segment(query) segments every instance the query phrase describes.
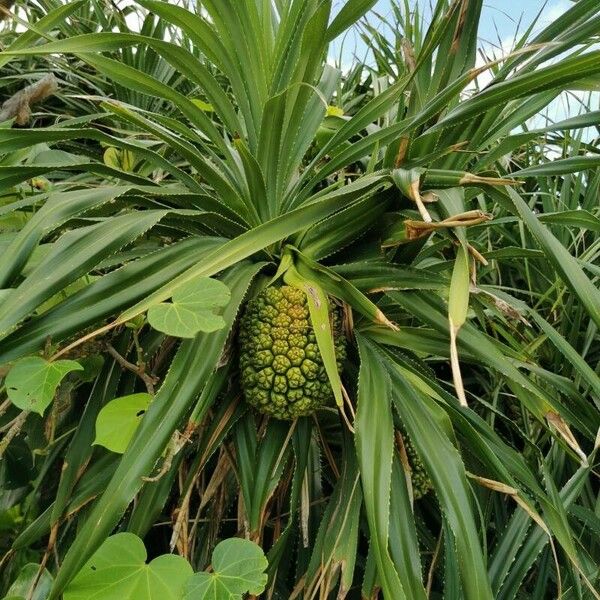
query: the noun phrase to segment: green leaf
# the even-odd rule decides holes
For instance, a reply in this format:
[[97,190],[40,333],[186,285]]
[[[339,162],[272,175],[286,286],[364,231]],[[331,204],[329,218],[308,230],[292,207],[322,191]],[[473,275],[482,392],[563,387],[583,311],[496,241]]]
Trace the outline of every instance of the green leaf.
[[[51,510],[49,525],[59,521],[72,500],[76,485],[78,493],[81,489],[81,474],[88,463],[95,449],[93,445],[96,421],[98,414],[103,406],[118,395],[117,387],[122,375],[121,366],[114,360],[106,360],[89,393],[85,407],[80,417],[77,429],[70,439],[69,445],[62,454],[63,464],[53,506]],[[118,353],[126,354],[128,345],[132,339],[129,331],[123,331],[113,342],[113,346]],[[117,456],[106,452],[107,460],[116,462]],[[93,481],[100,480],[101,476],[96,475]],[[91,469],[87,468],[84,474],[89,475]]]
[[596,325],[600,326],[600,292],[597,287],[585,274],[579,265],[576,259],[540,221],[520,195],[516,191],[509,188],[505,191],[488,187],[487,192],[500,203],[507,207],[511,212],[518,215],[527,227],[539,246],[565,283],[579,298]]
[[[364,502],[370,535],[370,547],[376,563],[381,586],[385,595],[400,600],[407,598],[405,583],[400,578],[406,574],[397,568],[392,559],[389,548],[391,479],[394,442],[393,417],[391,407],[391,383],[390,378],[380,358],[368,343],[364,343],[362,336],[357,338],[359,344],[360,362],[358,393],[358,405],[355,422],[355,440],[364,497]],[[425,597],[422,591],[415,598]]]
[[30,312],[74,281],[87,273],[104,259],[138,238],[165,217],[167,211],[150,210],[123,214],[93,225],[68,231],[52,246],[52,250],[45,258],[17,288],[13,288],[11,294],[0,307],[0,335],[4,335],[15,329],[19,322],[28,316]]
[[30,319],[11,335],[2,341],[0,348],[0,365],[35,351],[44,345],[44,340],[50,336],[55,343],[79,332],[84,328],[128,307],[148,295],[180,273],[198,262],[198,257],[223,243],[219,238],[199,237],[192,237],[147,255],[105,275],[39,317]]
[[[80,8],[86,4],[86,0],[78,0],[64,4],[60,4],[55,10],[51,11],[35,22],[35,26],[22,33],[6,50],[16,50],[25,48],[37,41],[39,38],[44,37],[45,33],[52,30],[58,25],[65,23],[69,16],[70,16]],[[11,55],[3,55],[0,59],[0,68],[5,66],[11,59]]]
[[67,192],[50,193],[43,205],[30,219],[14,238],[3,253],[3,260],[0,266],[0,286],[8,286],[13,278],[18,275],[25,264],[42,238],[75,216],[115,200],[127,192],[130,188],[122,186],[114,186]]
[[457,255],[450,285],[450,291],[448,308],[450,324],[458,331],[466,321],[469,303],[469,258],[467,249],[463,246],[460,246]]
[[205,112],[214,112],[214,106],[199,99],[192,99],[192,102],[199,108]]
[[232,300],[226,308],[224,316],[228,326],[214,334],[198,334],[194,340],[184,340],[179,347],[163,383],[118,465],[102,495],[96,502],[65,557],[58,571],[50,599],[58,600],[66,586],[117,525],[130,503],[139,492],[143,484],[143,477],[148,476],[163,453],[175,431],[185,417],[189,415],[210,376],[216,368],[240,305],[254,276],[265,265],[258,263],[237,265],[224,275],[224,281],[232,291]]
[[211,332],[225,327],[225,322],[222,317],[215,314],[214,309],[227,305],[231,297],[229,289],[220,281],[206,277],[202,277],[195,280],[185,283],[174,291],[171,303],[163,302],[149,308],[148,313],[148,322],[154,329],[175,337],[192,338],[199,332]]
[[111,400],[99,413],[96,422],[96,436],[94,444],[103,446],[112,451],[120,454],[124,453],[139,424],[152,400],[152,395],[145,393],[138,393]]
[[540,214],[538,218],[541,222],[553,225],[559,225],[565,227],[576,227],[593,231],[600,234],[600,219],[589,211],[576,209],[576,210]]
[[77,361],[67,360],[62,360],[50,362],[40,357],[25,357],[14,364],[6,378],[6,385],[8,397],[14,405],[23,410],[28,410],[43,415],[46,408],[52,401],[58,386],[63,378],[70,372],[84,369]]
[[492,599],[492,594],[486,568],[486,557],[478,533],[475,514],[472,505],[472,494],[467,480],[465,466],[453,442],[454,433],[450,419],[434,400],[407,381],[400,368],[380,354],[380,359],[388,369],[392,384],[392,398],[396,409],[432,481],[443,517],[452,531],[458,558],[457,570],[460,575],[465,599],[475,600]]
[[290,438],[290,430],[288,424],[283,421],[271,419],[261,440],[257,441],[257,433],[253,422],[248,420],[240,421],[235,432],[235,444],[241,492],[244,499],[244,508],[250,534],[258,535],[261,529],[263,517],[267,508],[267,503],[275,490],[287,461]]
[[[50,590],[53,578],[45,568],[38,578],[40,566],[34,563],[27,563],[20,571],[17,577],[9,589],[3,600],[19,600],[27,598],[29,600],[45,600]],[[30,595],[31,587],[37,581],[33,594]]]
[[179,600],[185,583],[193,573],[191,566],[184,558],[174,555],[161,555],[146,565],[146,550],[141,539],[130,533],[120,533],[107,539],[68,586],[64,594],[64,600]]
[[569,85],[586,76],[592,75],[600,71],[600,51],[594,51],[583,54],[568,57],[555,64],[537,70],[531,73],[526,73],[488,87],[468,100],[461,103],[429,130],[438,130],[462,123],[496,106],[500,106],[511,100],[553,89],[568,89]]
[[[327,593],[335,589],[335,578],[328,576],[341,570],[338,598],[345,598],[354,580],[355,565],[358,554],[359,525],[362,503],[362,489],[360,485],[360,476],[351,437],[347,434],[343,437],[342,472],[333,491],[329,502],[321,520],[317,536],[311,548],[312,553],[308,569],[305,575],[305,597],[311,597],[311,592],[320,585],[322,593]],[[327,581],[330,581],[329,587],[325,587]]]
[[273,219],[238,236],[214,251],[206,254],[202,260],[132,307],[124,311],[114,323],[123,323],[145,311],[155,303],[163,301],[172,296],[174,288],[201,276],[211,276],[277,242],[328,217],[342,208],[353,204],[375,189],[383,189],[390,185],[386,177],[379,174],[362,177],[359,181],[351,183],[340,189],[327,190],[323,195],[313,199],[306,205]]
[[454,383],[458,397],[463,405],[467,405],[460,369],[456,340],[459,331],[466,321],[469,304],[469,292],[470,282],[469,259],[468,251],[465,245],[461,245],[458,251],[450,285],[448,309],[451,344],[451,363]]
[[530,167],[512,173],[513,176],[522,177],[537,177],[561,175],[583,171],[587,169],[593,169],[600,166],[600,157],[591,155],[589,156],[575,156],[563,159],[556,160],[541,164],[536,164]]
[[332,40],[353,25],[354,25],[376,4],[376,0],[349,0],[344,5],[327,30],[327,36],[328,40]]
[[267,581],[267,576],[264,572],[268,565],[267,561],[261,548],[256,544],[248,540],[237,538],[230,538],[219,543],[214,550],[212,558],[212,573],[203,572],[197,573],[187,582],[184,600],[241,600],[244,594],[258,595],[264,591]]
[[337,368],[335,346],[330,319],[330,305],[327,295],[321,286],[313,280],[301,276],[293,265],[285,274],[285,281],[290,284],[302,290],[306,295],[310,316],[317,342],[328,378],[332,388],[337,405],[342,408],[343,402],[342,382]]

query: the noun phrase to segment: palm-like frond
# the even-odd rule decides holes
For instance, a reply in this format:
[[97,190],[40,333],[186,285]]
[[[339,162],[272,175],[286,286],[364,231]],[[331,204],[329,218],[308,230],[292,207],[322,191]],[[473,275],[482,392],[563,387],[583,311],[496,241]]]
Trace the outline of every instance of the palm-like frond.
[[[47,453],[35,487],[16,493],[26,520],[11,548],[17,554],[49,534],[61,560],[51,598],[56,598],[105,538],[118,526],[170,546],[158,521],[173,514],[172,546],[203,568],[217,539],[243,532],[268,550],[271,597],[344,597],[361,586],[364,597],[425,598],[431,593],[467,599],[537,597],[562,586],[583,597],[597,585],[598,552],[593,473],[599,417],[598,340],[598,163],[593,144],[583,145],[571,132],[599,123],[595,111],[533,131],[514,131],[566,90],[600,78],[600,52],[594,48],[600,14],[596,0],[579,0],[557,23],[518,43],[518,53],[483,67],[476,63],[481,0],[437,1],[428,27],[401,2],[393,13],[400,37],[390,42],[367,21],[361,26],[376,66],[355,65],[345,74],[326,63],[330,41],[359,21],[375,2],[349,0],[335,16],[330,0],[211,0],[189,8],[154,0],[138,0],[144,26],[132,33],[119,11],[104,16],[100,3],[48,3],[36,27],[13,40],[0,59],[14,73],[45,59],[74,83],[85,73],[84,99],[65,97],[55,113],[72,117],[51,122],[51,113],[30,129],[0,128],[0,177],[5,182],[0,217],[12,230],[1,234],[0,365],[43,350],[47,357],[105,355],[104,368],[89,382],[72,383],[64,414],[53,404],[41,445]],[[352,347],[342,380],[356,411],[353,434],[335,410],[289,424],[259,419],[243,404],[236,371],[235,321],[243,303],[275,275],[282,264],[347,306]],[[139,323],[139,316],[199,276],[220,276],[232,292],[223,330],[179,343]],[[93,445],[95,416],[107,401],[143,388],[145,379],[120,375],[120,366],[136,363],[162,382],[126,453],[119,459]],[[411,439],[432,483],[434,491],[415,503],[403,453],[402,435]],[[37,500],[37,490],[64,452],[64,468],[50,495]],[[563,160],[549,162],[540,141],[547,137],[564,148]],[[164,452],[178,430],[193,441],[168,459]],[[493,81],[481,89],[471,83],[489,70]],[[33,190],[27,182],[44,175],[46,190]],[[147,479],[161,463],[165,472],[157,482]],[[542,583],[526,579],[536,562]],[[8,428],[19,414],[6,403]]]

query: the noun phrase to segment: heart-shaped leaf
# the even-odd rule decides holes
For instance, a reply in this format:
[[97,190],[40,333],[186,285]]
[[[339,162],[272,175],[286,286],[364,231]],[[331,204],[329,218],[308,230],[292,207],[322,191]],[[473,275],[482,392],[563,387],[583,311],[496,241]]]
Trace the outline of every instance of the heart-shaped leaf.
[[187,283],[176,289],[173,294],[171,303],[162,302],[148,309],[148,321],[153,328],[172,336],[186,338],[193,338],[198,332],[211,332],[223,328],[225,323],[222,317],[215,314],[214,310],[227,305],[230,299],[230,292],[226,285],[219,280],[203,277]]
[[152,399],[152,395],[145,393],[139,393],[118,398],[106,404],[100,411],[96,420],[96,437],[94,444],[103,446],[115,453],[124,453]]
[[212,557],[212,572],[200,572],[193,575],[186,585],[184,600],[241,600],[244,594],[258,595],[264,591],[267,581],[267,576],[264,572],[269,564],[261,548],[256,544],[248,540],[237,538],[230,538],[219,543],[214,550]]
[[58,386],[64,377],[70,372],[84,369],[78,362],[70,360],[62,360],[50,362],[40,357],[26,357],[14,363],[6,378],[6,386],[8,397],[14,405],[21,409],[43,414],[47,406],[52,402]]
[[64,600],[178,600],[182,598],[184,585],[193,573],[191,566],[183,557],[169,554],[159,556],[146,565],[146,549],[141,539],[132,533],[119,533],[107,539],[67,587],[64,593]]

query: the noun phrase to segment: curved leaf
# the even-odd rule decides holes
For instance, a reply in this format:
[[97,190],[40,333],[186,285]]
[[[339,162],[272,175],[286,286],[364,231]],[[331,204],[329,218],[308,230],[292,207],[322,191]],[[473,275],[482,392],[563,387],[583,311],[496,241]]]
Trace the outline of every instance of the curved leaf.
[[6,377],[6,386],[7,394],[12,403],[20,409],[35,412],[42,415],[53,399],[59,384],[66,375],[73,371],[82,371],[83,367],[78,362],[70,360],[59,360],[51,363],[40,357],[26,357],[16,362],[12,367]]
[[152,400],[152,395],[145,393],[138,393],[114,399],[106,404],[99,412],[96,421],[96,436],[93,444],[103,446],[112,452],[123,454],[137,429]]
[[174,291],[171,303],[161,303],[149,308],[147,317],[150,325],[155,329],[172,336],[186,338],[192,338],[199,332],[211,332],[222,328],[226,325],[224,319],[212,311],[226,305],[229,301],[231,296],[228,288],[220,281],[205,277],[200,278],[186,283]]
[[193,573],[191,566],[183,557],[172,555],[161,555],[146,565],[146,550],[140,538],[130,533],[119,533],[107,539],[84,566],[64,592],[64,600],[180,600],[185,583]]
[[184,600],[241,600],[246,593],[257,595],[264,591],[267,581],[267,576],[264,572],[268,565],[267,561],[261,548],[256,544],[248,540],[237,538],[229,538],[219,543],[213,551],[211,572],[202,572],[194,574],[186,584]]

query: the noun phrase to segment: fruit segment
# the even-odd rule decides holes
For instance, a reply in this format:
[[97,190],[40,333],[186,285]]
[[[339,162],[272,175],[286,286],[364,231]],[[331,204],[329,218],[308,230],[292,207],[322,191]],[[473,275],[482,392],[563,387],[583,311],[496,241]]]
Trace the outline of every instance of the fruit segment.
[[[242,386],[246,400],[259,411],[277,418],[290,420],[300,416],[305,416],[322,407],[333,403],[333,392],[326,373],[310,319],[306,294],[301,290],[291,286],[270,286],[249,302],[241,322],[240,335],[240,367]],[[338,308],[330,306],[330,319],[334,335],[338,371],[342,370],[342,364],[346,354],[345,339],[341,330],[341,316]]]

